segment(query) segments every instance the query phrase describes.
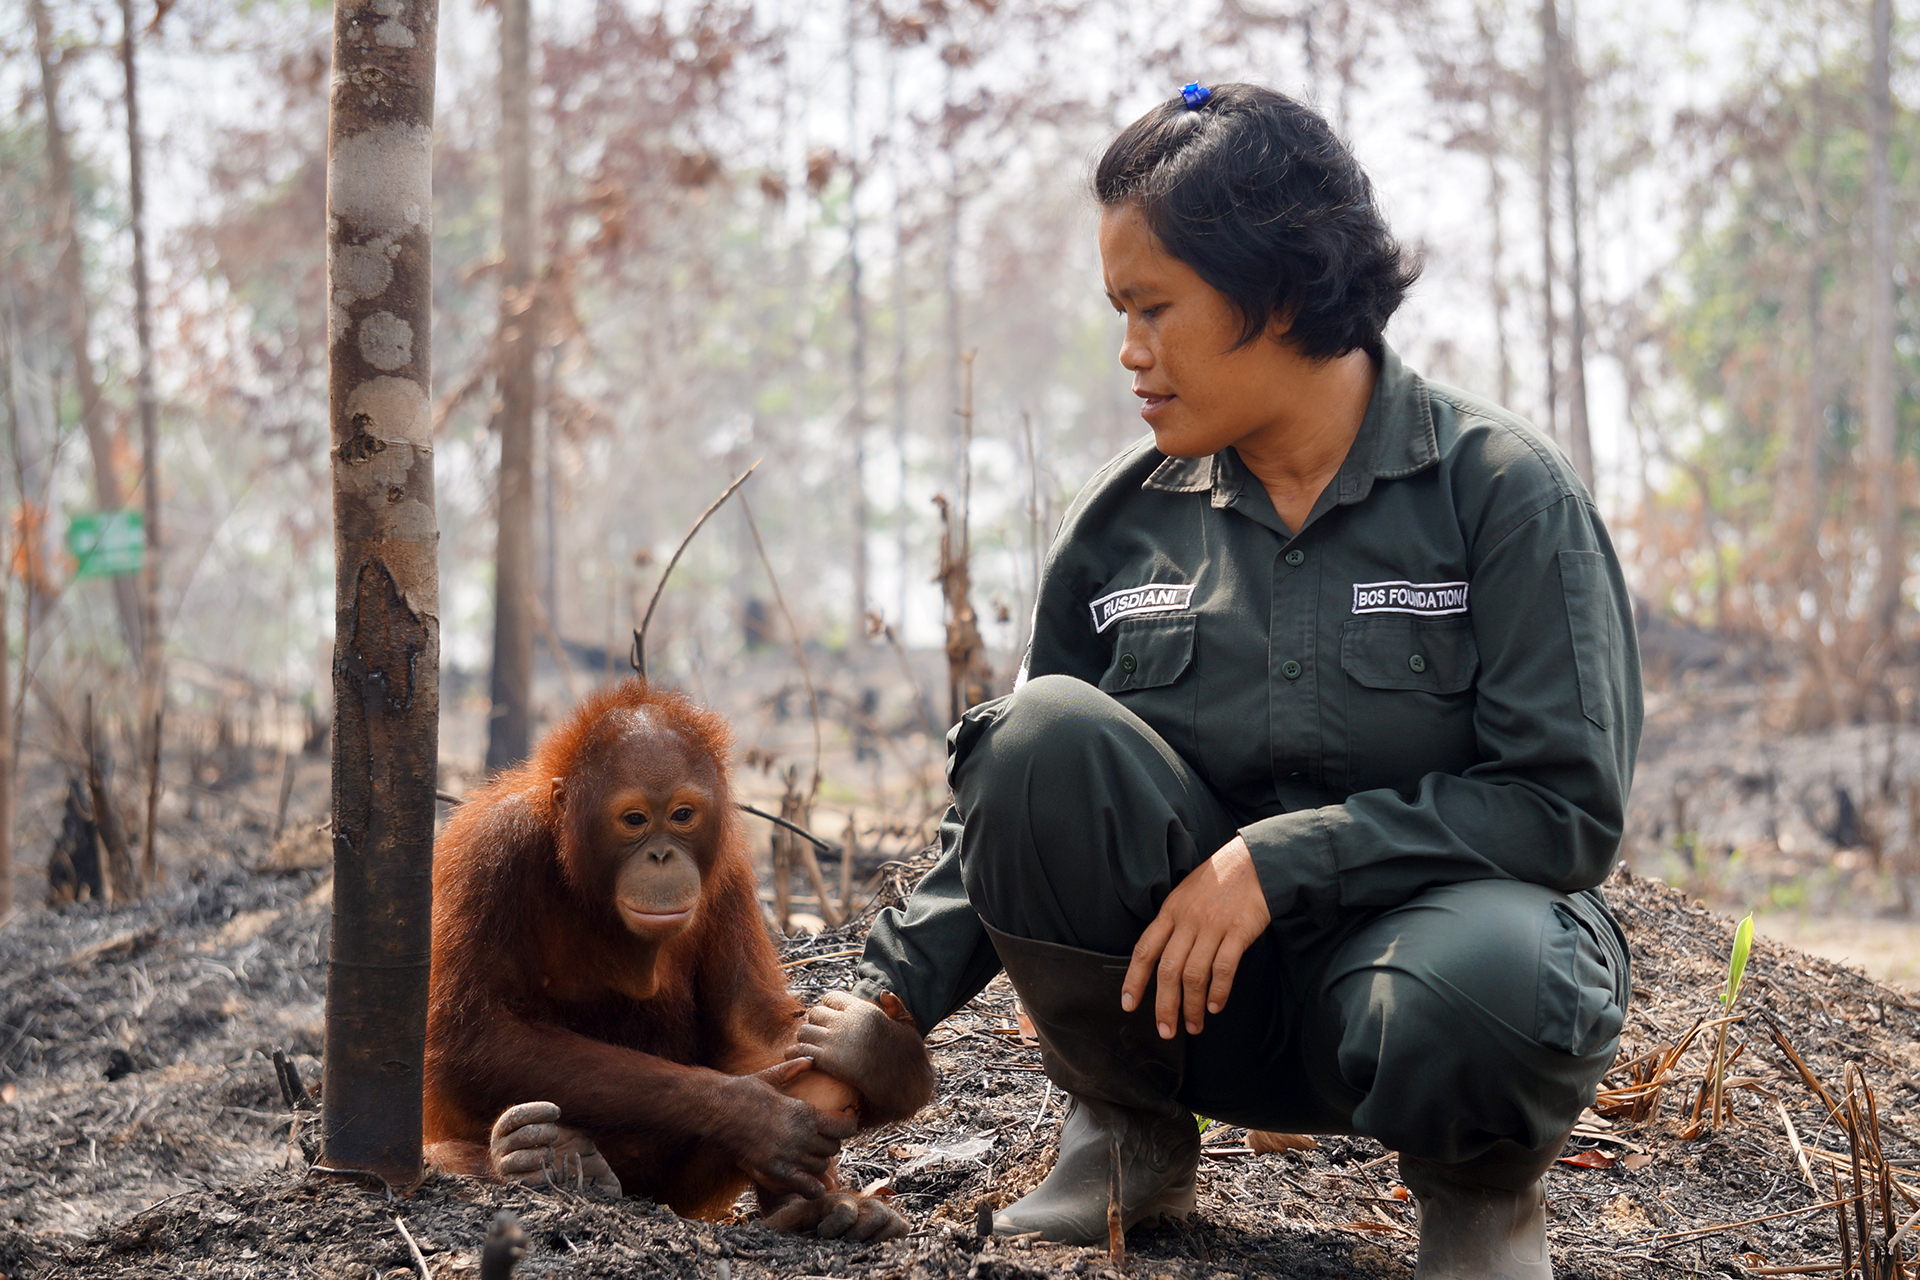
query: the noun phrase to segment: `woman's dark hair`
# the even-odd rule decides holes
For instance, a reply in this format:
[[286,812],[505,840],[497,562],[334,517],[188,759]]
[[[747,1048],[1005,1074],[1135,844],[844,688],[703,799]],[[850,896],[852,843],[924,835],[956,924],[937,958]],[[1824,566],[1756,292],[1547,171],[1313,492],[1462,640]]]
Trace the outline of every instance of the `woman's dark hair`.
[[1191,111],[1179,96],[1156,107],[1130,125],[1108,146],[1093,175],[1094,194],[1104,207],[1135,203],[1161,244],[1228,299],[1244,320],[1237,348],[1257,339],[1275,315],[1289,319],[1288,342],[1309,359],[1324,360],[1361,348],[1377,355],[1385,325],[1420,272],[1392,236],[1373,199],[1371,183],[1345,145],[1315,110],[1278,92],[1237,82],[1213,87],[1209,102]]

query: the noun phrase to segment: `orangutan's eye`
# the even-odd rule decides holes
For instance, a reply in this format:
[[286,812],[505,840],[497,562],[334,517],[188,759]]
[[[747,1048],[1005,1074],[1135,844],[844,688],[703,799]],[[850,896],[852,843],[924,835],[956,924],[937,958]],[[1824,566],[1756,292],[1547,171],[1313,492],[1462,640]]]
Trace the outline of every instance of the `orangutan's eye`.
[[678,823],[685,823],[691,821],[694,815],[693,808],[686,806],[681,806],[673,812],[671,816],[672,820]]
[[622,821],[627,827],[636,829],[645,825],[647,821],[646,815],[638,811],[629,811],[622,815]]

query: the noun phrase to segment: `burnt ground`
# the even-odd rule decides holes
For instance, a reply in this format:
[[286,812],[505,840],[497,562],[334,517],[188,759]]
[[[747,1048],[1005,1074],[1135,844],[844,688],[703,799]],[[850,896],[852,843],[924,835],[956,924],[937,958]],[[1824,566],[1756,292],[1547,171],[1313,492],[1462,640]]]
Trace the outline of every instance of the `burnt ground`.
[[[80,906],[28,913],[0,933],[0,1274],[9,1277],[394,1277],[419,1274],[396,1220],[410,1231],[434,1280],[474,1275],[484,1225],[501,1206],[519,1214],[532,1243],[520,1276],[874,1277],[1410,1277],[1415,1223],[1390,1159],[1370,1140],[1329,1138],[1313,1151],[1253,1156],[1240,1129],[1209,1130],[1198,1211],[1186,1225],[1135,1230],[1120,1268],[1105,1251],[974,1239],[977,1203],[1012,1200],[1045,1174],[1062,1104],[1018,1030],[1014,999],[1002,980],[931,1036],[941,1081],[937,1102],[913,1121],[852,1143],[843,1159],[850,1183],[884,1180],[916,1228],[906,1240],[868,1247],[775,1236],[747,1220],[690,1223],[649,1204],[435,1177],[406,1197],[308,1174],[268,1056],[283,1047],[310,1081],[317,1080],[329,895],[323,869],[230,869],[119,911]],[[1559,1164],[1549,1176],[1555,1261],[1562,1276],[1594,1278],[1764,1274],[1840,1258],[1831,1176],[1852,1182],[1848,1139],[1756,1016],[1771,1014],[1818,1081],[1838,1095],[1854,1065],[1875,1099],[1876,1121],[1898,1223],[1920,1204],[1920,1004],[1854,970],[1790,950],[1761,938],[1737,1009],[1732,1122],[1689,1138],[1689,1118],[1710,1051],[1704,1036],[1678,1061],[1653,1116],[1634,1123],[1619,1108],[1572,1144],[1599,1168]],[[1637,973],[1622,1062],[1674,1044],[1717,1004],[1733,924],[1657,883],[1635,877],[1608,887],[1633,946]],[[857,923],[788,944],[784,959],[802,997],[847,984],[864,923]],[[1779,1108],[1791,1115],[1819,1191],[1796,1160]]]

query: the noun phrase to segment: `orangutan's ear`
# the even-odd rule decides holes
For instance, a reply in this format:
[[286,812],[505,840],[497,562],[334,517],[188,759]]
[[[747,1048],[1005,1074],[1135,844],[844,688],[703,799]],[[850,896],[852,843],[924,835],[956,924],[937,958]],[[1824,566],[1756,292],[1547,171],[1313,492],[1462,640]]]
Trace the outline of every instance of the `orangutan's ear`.
[[551,783],[551,802],[556,812],[564,812],[565,806],[565,798],[566,776],[552,778]]

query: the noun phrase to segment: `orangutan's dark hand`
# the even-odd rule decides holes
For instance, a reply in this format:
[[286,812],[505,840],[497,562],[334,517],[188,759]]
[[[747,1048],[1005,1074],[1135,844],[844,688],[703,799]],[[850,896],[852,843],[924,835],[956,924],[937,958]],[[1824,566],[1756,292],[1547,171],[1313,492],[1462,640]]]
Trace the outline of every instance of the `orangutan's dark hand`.
[[852,1116],[829,1114],[781,1091],[810,1065],[800,1061],[783,1061],[756,1074],[725,1077],[712,1138],[734,1153],[738,1167],[763,1188],[813,1197],[830,1190],[826,1177],[843,1140],[855,1133],[856,1123]]
[[561,1109],[549,1101],[518,1104],[502,1113],[491,1130],[488,1155],[495,1176],[505,1182],[517,1182],[533,1186],[586,1187],[617,1198],[623,1193],[620,1182],[585,1131],[559,1124]]
[[878,1003],[838,991],[825,994],[808,1012],[797,1033],[798,1043],[788,1048],[787,1058],[809,1058],[818,1069],[856,1089],[862,1097],[861,1124],[864,1129],[908,1118],[933,1098],[936,1076],[917,1024],[892,992],[883,993]]
[[760,1220],[773,1230],[797,1234],[810,1233],[822,1238],[869,1242],[885,1241],[906,1235],[910,1224],[902,1214],[881,1198],[834,1190],[816,1198],[792,1198]]

